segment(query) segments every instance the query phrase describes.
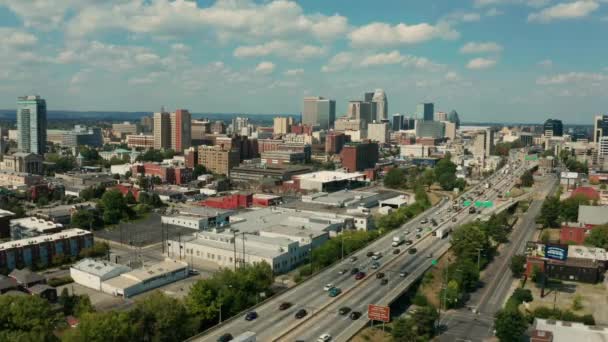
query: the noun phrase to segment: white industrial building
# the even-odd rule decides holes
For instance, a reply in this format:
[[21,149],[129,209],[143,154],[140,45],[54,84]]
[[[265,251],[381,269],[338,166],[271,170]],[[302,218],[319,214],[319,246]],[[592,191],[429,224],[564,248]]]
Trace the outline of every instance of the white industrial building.
[[62,224],[34,217],[27,217],[23,218],[10,220],[11,239],[15,240],[57,233],[64,229]]
[[162,216],[161,221],[164,224],[173,225],[188,228],[195,230],[204,230],[224,226],[228,224],[232,211],[220,209],[203,207],[191,207],[186,209],[181,209],[174,214]]
[[411,145],[400,145],[400,156],[403,158],[422,158],[430,156],[431,150],[435,147],[431,146],[428,146],[420,144],[413,144]]
[[395,209],[401,208],[413,203],[415,201],[414,197],[407,194],[403,194],[396,197],[390,198],[385,200],[379,201],[379,207],[389,207]]
[[105,261],[99,261],[87,258],[73,265],[70,269],[70,277],[78,284],[100,291],[102,290],[102,282],[118,276],[121,274],[131,271],[129,267]]
[[353,182],[362,182],[366,180],[366,176],[362,173],[355,172],[349,173],[350,172],[328,171],[320,171],[316,172],[294,176],[293,178],[299,180],[300,184],[299,186],[301,190],[323,191],[328,188],[337,188],[336,184],[347,184]]
[[284,273],[293,269],[304,261],[310,253],[310,249],[319,246],[328,239],[328,234],[324,232],[312,232],[285,226],[264,227],[258,234],[238,234],[225,230],[199,232],[191,236],[183,237],[179,240],[171,240],[167,241],[168,256],[179,260],[194,261],[202,260],[216,264],[220,267],[232,268],[236,265],[265,262],[269,264],[275,273]]
[[188,276],[188,264],[183,261],[167,259],[165,261],[128,272],[120,274],[119,276],[106,280],[101,283],[101,290],[106,293],[127,298],[152,289],[183,279]]

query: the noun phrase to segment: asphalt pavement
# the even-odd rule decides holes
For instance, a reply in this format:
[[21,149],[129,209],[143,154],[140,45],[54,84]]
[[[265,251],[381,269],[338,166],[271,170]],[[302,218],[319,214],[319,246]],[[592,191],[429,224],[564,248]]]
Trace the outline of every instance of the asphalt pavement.
[[440,324],[446,331],[440,336],[440,341],[468,341],[472,342],[483,341],[493,335],[494,314],[502,308],[512,290],[513,282],[518,280],[513,279],[509,266],[512,255],[524,253],[526,242],[531,240],[536,229],[536,220],[546,196],[555,190],[556,180],[554,176],[548,176],[538,187],[541,191],[541,195],[533,201],[525,214],[515,227],[510,237],[510,242],[505,245],[500,254],[487,267],[481,280],[485,285],[480,289],[472,294],[465,308],[448,311],[442,318]]

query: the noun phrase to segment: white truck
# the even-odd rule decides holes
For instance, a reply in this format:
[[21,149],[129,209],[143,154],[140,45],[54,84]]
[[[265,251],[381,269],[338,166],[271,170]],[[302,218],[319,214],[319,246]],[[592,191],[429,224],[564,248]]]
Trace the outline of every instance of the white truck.
[[432,234],[439,239],[443,239],[444,238],[448,235],[451,230],[449,227],[442,227],[435,230],[436,231]]
[[244,332],[244,333],[235,337],[232,341],[235,342],[256,342],[256,334],[255,332],[251,332],[247,331],[249,332]]
[[392,246],[392,247],[396,247],[402,244],[404,240],[403,236],[399,235],[393,237]]

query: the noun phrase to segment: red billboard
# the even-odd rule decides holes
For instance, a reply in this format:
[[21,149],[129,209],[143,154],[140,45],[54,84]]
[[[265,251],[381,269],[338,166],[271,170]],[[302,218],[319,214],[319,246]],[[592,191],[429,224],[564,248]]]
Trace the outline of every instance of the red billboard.
[[368,318],[371,320],[381,321],[386,323],[390,322],[390,307],[386,306],[382,306],[371,304],[369,305],[368,306]]

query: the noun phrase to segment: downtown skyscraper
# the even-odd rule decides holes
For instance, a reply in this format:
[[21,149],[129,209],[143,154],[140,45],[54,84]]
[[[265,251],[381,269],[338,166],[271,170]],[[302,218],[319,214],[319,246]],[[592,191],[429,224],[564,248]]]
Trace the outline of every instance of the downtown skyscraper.
[[172,113],[162,111],[154,114],[154,149],[168,149],[170,148],[177,152],[182,152],[191,146],[191,115],[186,109],[179,109]]
[[17,98],[17,121],[18,147],[20,151],[28,153],[33,153],[41,155],[46,152],[47,128],[47,114],[46,101],[37,95],[30,95]]
[[323,97],[305,97],[304,101],[302,117],[302,123],[306,125],[315,126],[319,127],[321,129],[328,129],[333,128],[336,117],[336,104],[335,100],[327,99]]

